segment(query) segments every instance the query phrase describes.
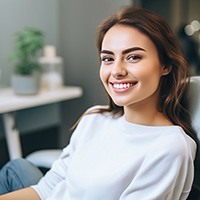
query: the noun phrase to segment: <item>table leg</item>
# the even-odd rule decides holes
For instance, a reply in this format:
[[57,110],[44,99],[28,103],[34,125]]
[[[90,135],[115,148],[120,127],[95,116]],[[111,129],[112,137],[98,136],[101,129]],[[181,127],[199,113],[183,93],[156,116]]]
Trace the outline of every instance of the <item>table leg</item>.
[[8,149],[9,155],[11,160],[14,159],[22,157],[22,153],[20,140],[19,131],[16,129],[15,124],[15,120],[14,113],[6,113],[2,114],[4,126],[5,128],[5,132],[6,138]]

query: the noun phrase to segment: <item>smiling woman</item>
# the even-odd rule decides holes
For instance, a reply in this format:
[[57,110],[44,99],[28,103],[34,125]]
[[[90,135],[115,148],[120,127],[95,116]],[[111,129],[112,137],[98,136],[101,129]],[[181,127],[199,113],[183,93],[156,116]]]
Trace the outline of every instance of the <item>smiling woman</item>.
[[[193,182],[195,171],[196,154],[198,147],[198,140],[196,134],[191,125],[190,117],[187,111],[186,96],[188,67],[175,37],[167,23],[159,16],[149,11],[132,7],[125,7],[111,17],[102,22],[99,26],[97,32],[97,46],[101,60],[100,73],[101,80],[109,97],[109,103],[105,106],[96,106],[89,109],[81,118],[73,134],[69,145],[63,151],[58,160],[55,161],[51,169],[37,184],[22,190],[0,196],[1,200],[24,199],[28,195],[30,200],[40,199],[53,200],[75,199],[80,200],[84,199],[91,200],[97,199],[116,200],[183,200],[190,199],[195,188]],[[1,188],[9,188],[7,184],[13,177],[8,177],[2,172],[9,170],[15,160],[5,166],[0,173],[4,179],[0,179]],[[22,180],[23,176],[17,176]],[[4,182],[1,180],[10,179]]]
[[[108,93],[116,104],[120,106],[124,106],[124,109],[128,109],[135,107],[140,107],[139,116],[143,109],[147,116],[148,110],[150,115],[153,114],[146,122],[144,116],[139,120],[136,113],[126,116],[126,119],[131,122],[135,122],[148,125],[149,122],[151,125],[165,125],[163,119],[165,117],[160,117],[160,113],[157,109],[157,101],[159,90],[159,84],[161,76],[167,75],[170,71],[172,67],[164,67],[159,59],[156,47],[149,37],[137,30],[138,29],[122,25],[115,25],[106,33],[102,42],[101,59],[100,77]],[[150,122],[149,119],[153,120]]]

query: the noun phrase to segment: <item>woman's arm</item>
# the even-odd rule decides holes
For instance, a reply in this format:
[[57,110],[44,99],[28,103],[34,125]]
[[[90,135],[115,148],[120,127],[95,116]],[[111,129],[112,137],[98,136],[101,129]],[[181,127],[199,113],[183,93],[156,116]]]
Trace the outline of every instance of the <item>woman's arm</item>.
[[34,189],[30,187],[27,188],[19,190],[9,193],[2,195],[0,195],[0,200],[28,200],[26,199],[33,200],[40,200],[40,198]]

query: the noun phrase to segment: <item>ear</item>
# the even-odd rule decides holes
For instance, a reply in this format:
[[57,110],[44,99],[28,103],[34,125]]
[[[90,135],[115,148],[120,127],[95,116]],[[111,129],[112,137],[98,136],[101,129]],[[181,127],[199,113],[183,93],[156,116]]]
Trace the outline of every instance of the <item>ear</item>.
[[171,72],[172,66],[171,65],[169,66],[165,67],[167,66],[163,66],[162,71],[162,75],[167,75]]

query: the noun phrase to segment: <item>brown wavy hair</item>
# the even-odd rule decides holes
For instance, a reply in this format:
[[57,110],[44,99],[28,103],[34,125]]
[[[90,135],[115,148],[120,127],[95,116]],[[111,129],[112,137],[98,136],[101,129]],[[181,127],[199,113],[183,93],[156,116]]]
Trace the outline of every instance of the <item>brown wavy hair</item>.
[[[137,29],[144,34],[148,36],[157,48],[159,58],[161,63],[166,67],[172,68],[169,74],[161,77],[160,84],[160,98],[158,107],[164,114],[174,125],[178,125],[182,127],[187,134],[195,140],[196,140],[196,135],[191,125],[191,121],[189,113],[187,107],[187,90],[189,82],[189,76],[188,65],[182,53],[181,48],[175,35],[166,21],[158,15],[148,10],[139,8],[135,8],[131,6],[121,8],[116,14],[115,14],[102,22],[97,28],[96,45],[100,54],[103,39],[108,30],[115,25],[123,25],[132,27]],[[117,106],[109,96],[109,107],[106,109],[100,109],[96,112],[104,112],[109,111],[116,115],[121,115],[124,113],[123,107]]]
[[[131,6],[121,8],[117,13],[112,16],[101,22],[97,29],[96,41],[96,45],[99,52],[100,53],[102,46],[102,42],[107,31],[112,27],[116,25],[122,25],[131,27],[135,28],[144,34],[148,36],[157,48],[159,58],[161,63],[166,67],[172,68],[169,74],[161,77],[159,88],[160,96],[158,108],[174,125],[178,125],[182,127],[186,134],[193,138],[197,145],[197,153],[198,151],[199,142],[196,134],[191,124],[191,120],[190,115],[188,111],[188,107],[187,92],[190,79],[189,78],[189,73],[188,64],[183,55],[179,42],[174,33],[166,21],[158,15],[148,10],[140,8],[135,8]],[[114,103],[108,94],[109,101],[109,105],[107,108],[103,108],[93,111],[98,113],[111,112],[115,116],[123,115],[124,112],[123,107],[118,106]],[[197,176],[198,169],[197,168],[199,165],[199,159],[196,152],[195,165],[195,176]],[[195,178],[195,181],[193,185],[193,190],[196,186],[196,182],[200,181]],[[194,193],[191,192],[188,199],[194,199],[191,198]]]

